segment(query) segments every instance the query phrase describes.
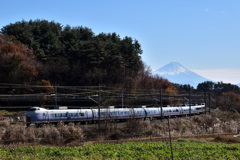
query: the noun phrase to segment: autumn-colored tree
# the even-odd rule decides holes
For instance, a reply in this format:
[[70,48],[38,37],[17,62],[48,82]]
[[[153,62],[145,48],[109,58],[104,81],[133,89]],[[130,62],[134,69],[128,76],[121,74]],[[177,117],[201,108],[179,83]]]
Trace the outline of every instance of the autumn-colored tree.
[[33,82],[35,77],[39,74],[38,73],[35,66],[36,65],[36,61],[34,60],[34,56],[32,51],[28,47],[24,45],[19,42],[16,44],[6,39],[4,35],[0,35],[0,82],[3,83],[10,83],[25,84],[29,84]]
[[40,80],[42,81],[38,81],[37,84],[38,86],[39,84],[39,89],[38,87],[34,89],[36,91],[34,92],[43,93],[53,93],[54,92],[54,88],[51,84],[49,80]]
[[235,110],[240,111],[240,95],[238,94],[233,93],[235,92],[225,92],[227,93],[222,93],[222,95],[218,97],[217,103],[217,107],[221,108],[220,109],[229,111],[230,110]]

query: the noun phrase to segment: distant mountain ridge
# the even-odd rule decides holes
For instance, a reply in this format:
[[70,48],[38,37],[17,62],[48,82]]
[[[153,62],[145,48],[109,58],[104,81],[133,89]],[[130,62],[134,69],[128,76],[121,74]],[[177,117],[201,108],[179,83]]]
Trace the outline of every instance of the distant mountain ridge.
[[189,84],[195,88],[196,88],[198,84],[203,82],[206,81],[212,81],[199,75],[195,73],[184,67],[184,66],[177,62],[172,62],[152,72],[152,75],[158,75],[169,80],[171,82],[181,84]]

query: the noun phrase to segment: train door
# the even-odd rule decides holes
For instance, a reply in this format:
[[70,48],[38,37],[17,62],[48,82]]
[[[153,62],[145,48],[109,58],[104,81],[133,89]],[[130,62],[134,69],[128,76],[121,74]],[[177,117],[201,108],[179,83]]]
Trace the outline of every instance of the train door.
[[97,120],[98,120],[98,110],[96,109],[91,110],[93,111],[94,118],[92,119]]
[[49,121],[49,117],[48,112],[44,112],[46,113],[43,113],[43,121]]
[[86,117],[87,120],[89,118],[88,111],[84,111],[86,112],[83,114],[85,114],[84,117]]
[[68,122],[71,118],[71,116],[69,112],[68,113],[67,111],[66,116]]
[[29,113],[27,116],[27,122],[31,122],[31,115]]

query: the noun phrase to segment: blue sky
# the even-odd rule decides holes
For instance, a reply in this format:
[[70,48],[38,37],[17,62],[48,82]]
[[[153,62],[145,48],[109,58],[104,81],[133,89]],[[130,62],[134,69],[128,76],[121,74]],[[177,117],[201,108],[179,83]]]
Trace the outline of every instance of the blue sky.
[[64,26],[68,24],[71,26],[84,26],[92,29],[95,34],[103,32],[108,33],[116,32],[122,37],[129,36],[139,41],[143,49],[142,60],[154,70],[159,68],[171,62],[179,62],[187,68],[209,79],[231,83],[240,83],[240,0],[170,0],[166,1],[162,0],[103,0],[71,0],[67,1],[59,0],[43,0],[39,1],[29,0],[1,0],[0,21],[0,28],[8,24],[23,20],[27,20],[44,19],[61,23]]

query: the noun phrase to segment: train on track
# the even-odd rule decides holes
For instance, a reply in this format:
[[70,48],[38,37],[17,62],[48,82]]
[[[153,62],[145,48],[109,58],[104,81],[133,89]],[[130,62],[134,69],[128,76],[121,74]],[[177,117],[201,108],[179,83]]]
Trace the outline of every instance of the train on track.
[[[183,106],[173,107],[159,107],[143,108],[145,107],[139,108],[108,108],[100,109],[100,114],[98,109],[67,109],[66,107],[55,109],[47,109],[39,107],[33,107],[29,108],[26,112],[26,120],[27,126],[34,124],[38,125],[46,123],[57,123],[62,122],[66,123],[73,122],[78,122],[93,123],[99,120],[107,120],[122,121],[126,120],[130,118],[144,119],[148,119],[152,120],[153,119],[162,118],[170,116],[184,116],[192,114],[200,114],[205,112],[205,104],[203,103],[201,104],[187,105]],[[100,115],[100,119],[99,116]]]

